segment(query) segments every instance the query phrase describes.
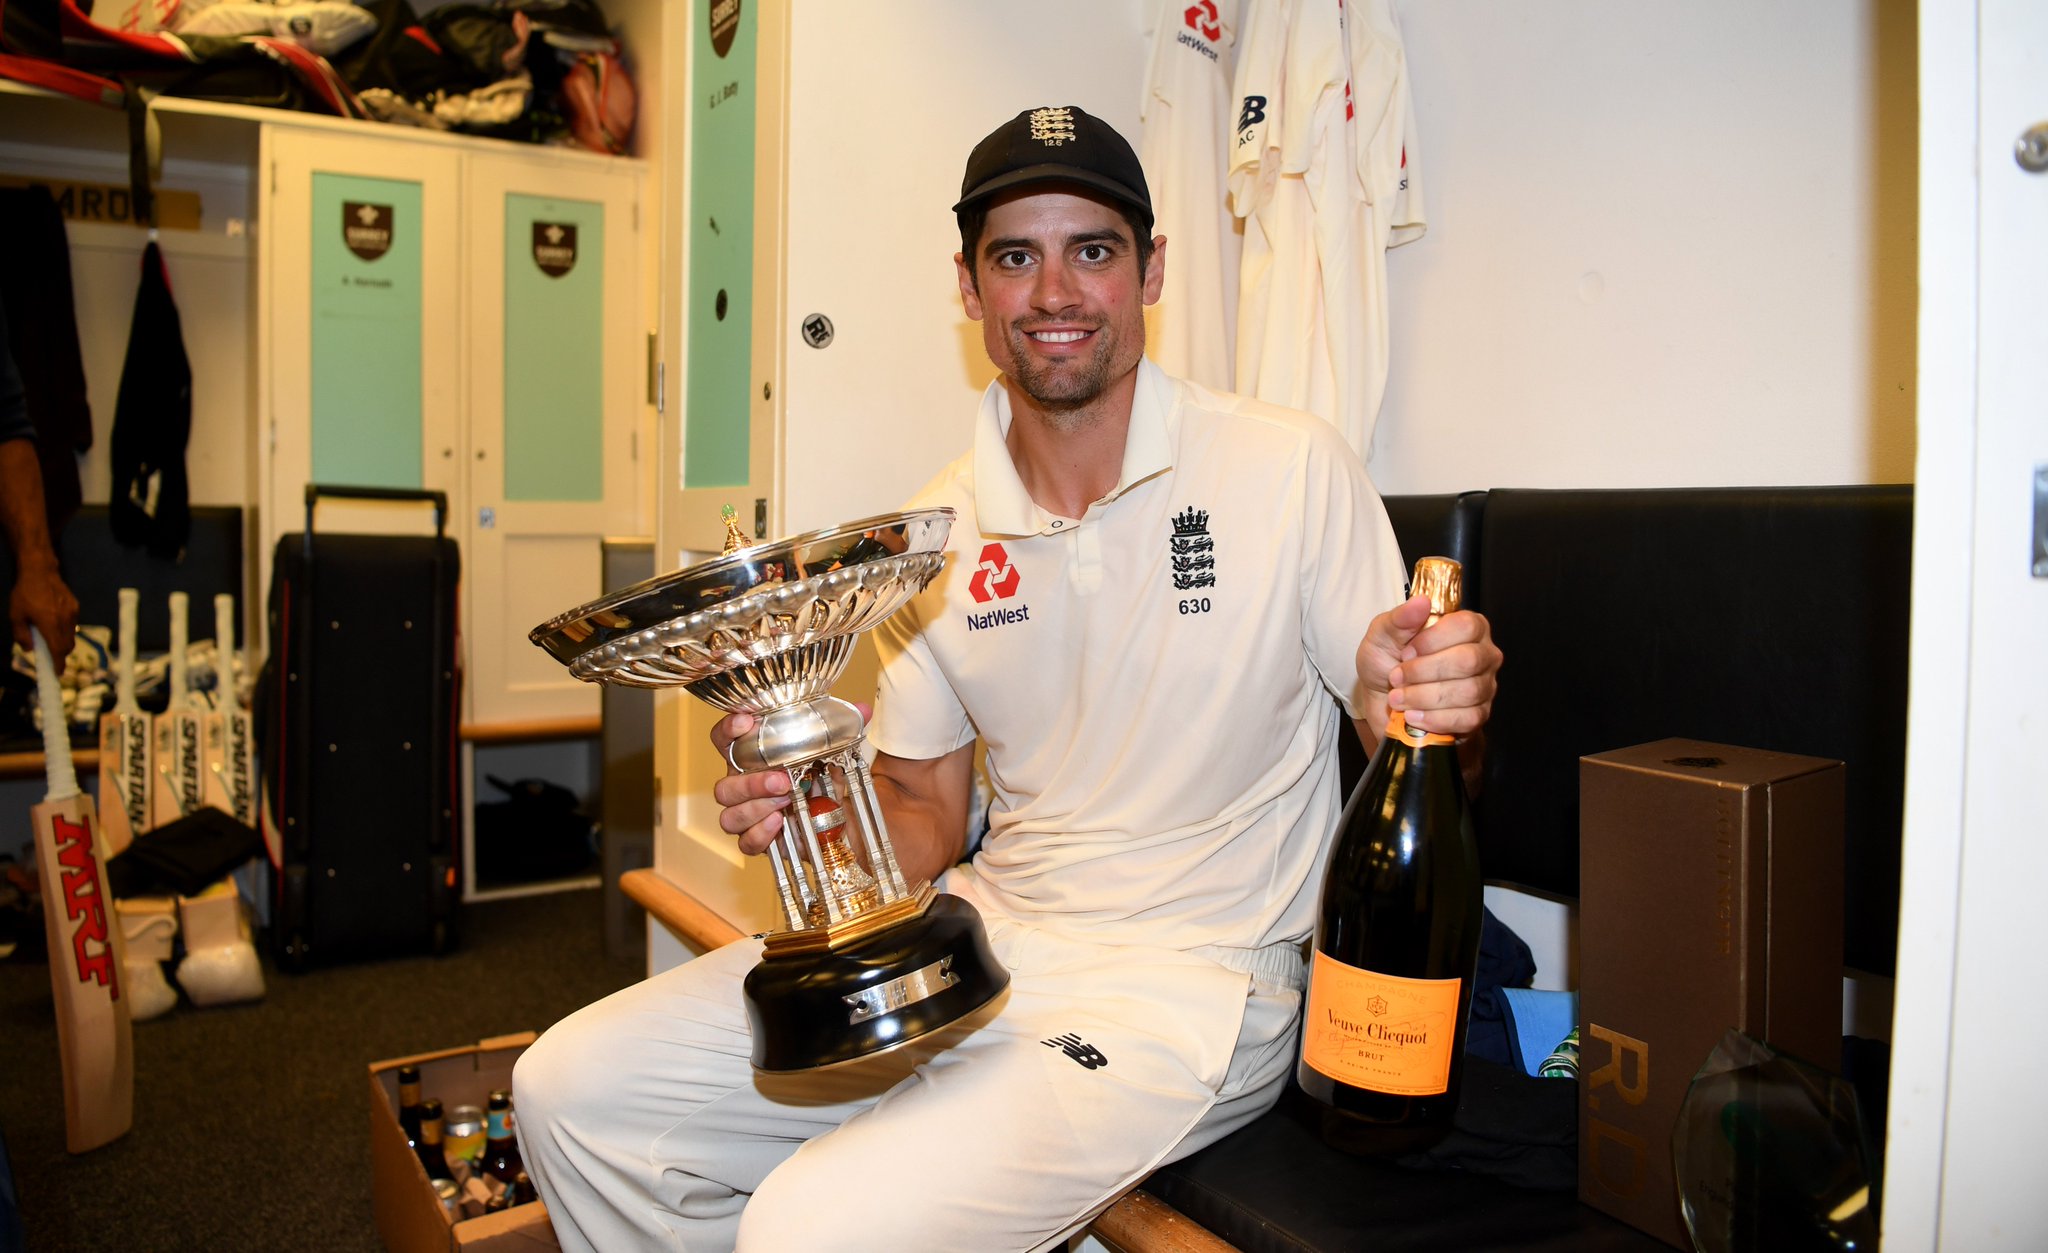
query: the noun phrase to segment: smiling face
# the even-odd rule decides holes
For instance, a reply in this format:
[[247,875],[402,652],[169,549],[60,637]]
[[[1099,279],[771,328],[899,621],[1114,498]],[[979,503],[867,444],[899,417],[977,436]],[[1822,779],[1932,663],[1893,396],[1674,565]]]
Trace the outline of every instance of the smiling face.
[[1116,208],[1083,194],[1031,188],[991,203],[974,258],[956,254],[962,300],[968,316],[981,321],[987,355],[1019,391],[1052,421],[1081,421],[1097,400],[1134,371],[1145,349],[1143,306],[1157,302],[1163,283],[1163,239],[1155,241],[1153,256],[1141,278],[1133,229]]

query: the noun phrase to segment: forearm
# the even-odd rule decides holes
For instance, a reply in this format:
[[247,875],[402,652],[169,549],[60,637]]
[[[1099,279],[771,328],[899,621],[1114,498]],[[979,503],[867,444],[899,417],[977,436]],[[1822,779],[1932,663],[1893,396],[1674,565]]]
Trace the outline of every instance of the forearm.
[[909,881],[934,880],[960,860],[965,848],[967,799],[971,789],[972,743],[942,758],[913,763],[879,754],[871,773],[891,844],[901,868]]
[[57,561],[48,527],[45,502],[35,446],[30,439],[12,439],[0,443],[0,529],[4,529],[19,569],[26,571],[54,571]]

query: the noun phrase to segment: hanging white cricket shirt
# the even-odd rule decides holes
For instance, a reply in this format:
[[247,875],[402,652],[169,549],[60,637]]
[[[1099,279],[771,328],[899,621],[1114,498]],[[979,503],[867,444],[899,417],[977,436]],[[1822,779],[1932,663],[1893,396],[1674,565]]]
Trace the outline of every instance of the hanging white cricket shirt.
[[1239,391],[1332,420],[1339,404],[1315,234],[1315,208],[1309,185],[1324,139],[1342,125],[1345,67],[1338,0],[1248,0],[1238,74],[1239,113],[1231,171],[1232,206],[1247,221],[1241,272],[1237,362]]
[[1237,79],[1242,107],[1231,166],[1232,207],[1246,219],[1238,327],[1238,388],[1250,395],[1316,413],[1338,428],[1362,458],[1368,454],[1391,360],[1384,250],[1422,234],[1422,201],[1415,173],[1414,121],[1402,45],[1390,0],[1247,0]]
[[1155,232],[1167,238],[1170,267],[1162,299],[1147,311],[1147,354],[1172,374],[1224,390],[1233,389],[1235,329],[1242,229],[1227,200],[1226,142],[1233,110],[1232,85],[1239,0],[1158,0],[1146,89],[1141,104],[1142,129],[1139,150],[1155,208]]
[[1343,38],[1350,92],[1343,133],[1322,136],[1309,180],[1316,211],[1317,253],[1326,306],[1326,323],[1335,376],[1336,408],[1326,415],[1362,457],[1368,457],[1390,367],[1391,339],[1385,251],[1421,236],[1424,228],[1412,105],[1405,56],[1391,0],[1344,0]]

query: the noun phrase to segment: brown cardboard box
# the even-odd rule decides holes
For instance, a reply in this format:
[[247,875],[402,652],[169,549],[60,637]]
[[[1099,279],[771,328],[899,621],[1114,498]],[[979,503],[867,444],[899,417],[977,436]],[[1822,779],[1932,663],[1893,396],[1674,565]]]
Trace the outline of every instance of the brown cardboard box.
[[477,1045],[372,1063],[369,1068],[373,1210],[380,1237],[389,1253],[521,1253],[560,1249],[543,1203],[535,1202],[451,1224],[428,1182],[426,1172],[408,1146],[398,1122],[397,1069],[407,1063],[420,1065],[423,1095],[440,1098],[446,1107],[464,1103],[484,1106],[492,1089],[510,1087],[514,1061],[537,1036],[528,1032],[481,1041]]
[[1581,758],[1579,1195],[1583,1201],[1680,1248],[1691,1248],[1680,1214],[1671,1145],[1680,1105],[1694,1075],[1725,1031],[1733,1027],[1804,1060],[1838,1071],[1841,1033],[1844,768],[1840,762],[1674,738]]

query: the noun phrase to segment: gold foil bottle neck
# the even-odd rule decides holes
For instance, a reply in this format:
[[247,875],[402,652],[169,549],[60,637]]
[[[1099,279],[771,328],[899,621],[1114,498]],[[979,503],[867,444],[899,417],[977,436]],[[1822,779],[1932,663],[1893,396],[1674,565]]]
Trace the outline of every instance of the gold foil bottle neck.
[[1412,576],[1411,595],[1419,594],[1427,596],[1430,602],[1432,620],[1460,610],[1462,599],[1462,566],[1457,560],[1439,556],[1428,556],[1416,560]]
[[729,503],[722,507],[721,515],[726,531],[722,555],[729,555],[748,546],[748,541],[740,528],[735,507]]

